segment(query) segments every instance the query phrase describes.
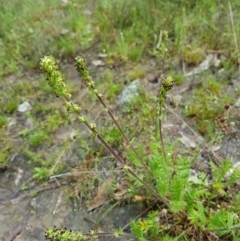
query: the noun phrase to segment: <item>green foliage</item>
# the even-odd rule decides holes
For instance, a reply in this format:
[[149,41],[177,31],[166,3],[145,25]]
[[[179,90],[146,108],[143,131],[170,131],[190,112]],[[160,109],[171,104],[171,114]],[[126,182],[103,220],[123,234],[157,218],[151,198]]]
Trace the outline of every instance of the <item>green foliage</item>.
[[8,140],[4,140],[4,142],[0,142],[0,148],[1,146],[0,153],[0,170],[2,170],[6,169],[8,165],[7,160],[8,162],[10,152],[12,147],[12,145]]
[[44,123],[43,124],[43,128],[47,133],[51,133],[56,131],[61,125],[65,124],[68,120],[68,118],[63,116],[62,113],[61,114],[59,110],[57,110],[52,114],[48,115]]
[[34,147],[35,145],[35,147],[39,145],[42,142],[48,138],[48,137],[45,131],[44,131],[40,129],[33,131],[29,136],[28,141],[29,145]]
[[16,110],[18,105],[18,101],[17,98],[12,98],[6,105],[4,109],[5,113],[11,114]]
[[188,211],[188,218],[193,225],[197,227],[199,227],[203,230],[205,229],[206,221],[207,223],[207,218],[205,214],[208,210],[206,210],[206,206],[205,208],[202,203],[199,202],[201,201],[194,201],[197,203],[194,206],[194,208]]
[[42,168],[38,167],[35,167],[34,170],[33,178],[40,180],[44,180],[48,179],[50,174],[50,170],[48,168],[40,167]]
[[[144,56],[149,54],[165,62],[170,57],[176,56],[187,63],[196,65],[203,59],[206,50],[226,50],[227,59],[222,62],[223,67],[227,74],[232,74],[235,70],[233,63],[237,62],[238,51],[229,22],[229,14],[228,1],[211,1],[205,0],[194,3],[190,0],[178,1],[101,0],[97,1],[64,1],[68,4],[56,0],[40,1],[37,8],[35,2],[28,0],[19,1],[11,0],[3,4],[0,14],[0,30],[1,34],[0,43],[0,76],[13,72],[18,74],[22,71],[21,67],[36,68],[39,57],[46,53],[63,57],[77,52],[81,49],[92,46],[101,48],[107,52],[106,62],[118,66],[118,60],[140,61],[145,62]],[[223,163],[221,167],[212,166],[213,170],[213,179],[209,181],[206,175],[201,173],[195,178],[189,177],[190,167],[187,159],[171,158],[175,147],[170,146],[164,158],[164,147],[154,140],[149,145],[148,140],[137,139],[136,141],[144,144],[134,144],[138,146],[137,150],[147,167],[143,163],[141,159],[137,158],[134,150],[124,156],[129,156],[127,163],[134,171],[129,179],[131,194],[141,193],[148,199],[157,202],[157,209],[160,213],[164,200],[164,207],[168,212],[167,216],[171,219],[169,223],[173,226],[186,220],[192,225],[200,228],[199,232],[208,232],[210,228],[228,229],[213,232],[220,236],[227,234],[232,235],[237,241],[240,234],[231,227],[237,227],[239,212],[236,203],[240,202],[240,196],[233,191],[238,190],[239,170],[232,167],[231,163]],[[214,136],[217,124],[214,118],[223,115],[223,105],[233,101],[222,93],[223,84],[218,79],[214,80],[210,79],[208,84],[204,84],[194,93],[195,99],[190,100],[187,115],[194,116],[198,123],[198,130],[210,138]],[[20,136],[26,139],[30,147],[26,152],[30,162],[41,163],[44,167],[37,167],[34,172],[36,178],[45,180],[49,175],[48,170],[52,162],[33,152],[49,138],[49,134],[54,132],[62,125],[66,123],[66,116],[60,111],[56,110],[40,124],[33,121],[36,126],[33,130],[25,128],[17,131]],[[5,89],[7,85],[3,84],[0,102],[3,114],[0,118],[0,128],[6,124],[8,115],[14,114],[23,97],[35,97],[36,93],[31,89],[33,85],[18,85],[18,80],[13,82],[14,90],[7,95]],[[173,232],[165,222],[161,227],[157,221],[159,217],[156,213],[135,226],[135,232],[140,231],[139,239],[150,236],[157,239],[166,240],[174,240],[181,235]],[[138,115],[142,110],[144,117],[139,119],[139,126],[144,126],[148,132],[155,125],[148,125],[148,120],[152,118],[154,112],[143,96],[139,94],[128,113]],[[121,144],[122,140],[127,147],[130,143],[117,135],[117,131],[113,128],[103,133],[103,139],[115,147]],[[113,85],[111,79],[115,77],[110,74],[106,74],[107,84],[107,99],[111,100],[120,90],[120,85]],[[239,11],[239,1],[233,0],[232,5],[235,26],[239,26],[239,19],[235,17]],[[42,113],[55,108],[49,99],[47,103],[33,109]],[[65,100],[69,112],[79,112],[80,108],[69,100],[69,92]],[[99,137],[94,124],[86,122],[81,115],[78,120],[85,123],[90,129],[95,137]],[[0,154],[0,161],[5,167],[8,157],[8,151]],[[142,77],[142,73],[135,70],[130,76]],[[176,75],[174,79],[179,83],[183,82],[182,77]],[[128,132],[132,135],[143,130],[133,130],[129,128]],[[110,150],[117,160],[125,164],[123,160]],[[41,85],[41,89],[49,92],[50,88],[45,85]],[[66,87],[63,82],[57,82],[58,86]],[[239,39],[239,31],[236,27],[236,38]],[[54,76],[61,77],[56,70]],[[187,241],[188,233],[182,238]],[[150,188],[156,191],[157,195],[152,192]],[[224,176],[231,174],[227,180]],[[155,220],[157,227],[152,224]],[[62,91],[55,93],[62,95]],[[94,93],[98,91],[93,87]],[[200,226],[197,222],[203,222]],[[230,224],[224,226],[224,222]],[[235,217],[232,210],[237,214]]]
[[223,182],[225,177],[225,174],[232,168],[232,164],[231,160],[227,159],[229,160],[223,160],[220,167],[217,166],[211,163],[212,171],[213,169],[213,173],[214,179],[213,177],[214,183]]
[[112,71],[108,70],[107,69],[104,75],[104,78],[99,81],[102,83],[102,88],[104,92],[104,97],[109,100],[114,100],[116,96],[120,93],[121,89],[121,84],[119,83],[113,83],[115,76]]
[[[97,240],[103,236],[104,236],[104,233],[100,232],[99,233],[93,230],[90,230],[89,233],[85,233],[69,230],[65,228],[66,229],[59,229],[55,227],[53,228],[48,228],[45,234],[46,239],[52,240],[65,241],[84,241]],[[123,235],[122,231],[120,230],[116,230],[110,235],[116,238],[121,238]]]
[[2,152],[1,150],[0,157],[0,170],[3,169],[5,169],[7,165],[7,152]]
[[186,105],[185,112],[187,116],[195,118],[197,121],[197,128],[199,132],[205,135],[209,139],[213,139],[217,129],[219,131],[219,123],[215,120],[224,116],[225,111],[224,106],[227,104],[231,104],[235,100],[224,93],[222,91],[224,85],[224,81],[219,81],[213,77],[209,76],[202,82],[201,86],[195,89],[193,95]]
[[[227,2],[212,1],[210,2],[205,0],[194,4],[189,0],[179,2],[179,1],[164,2],[158,1],[140,1],[134,0],[129,2],[124,0],[120,1],[112,0],[114,1],[98,0],[97,5],[96,24],[99,30],[98,35],[103,43],[103,47],[111,57],[125,60],[129,59],[136,61],[147,52],[161,59],[168,57],[165,50],[168,50],[172,57],[174,55],[182,56],[183,60],[190,64],[198,64],[204,57],[204,53],[206,49],[223,49],[227,47],[236,59],[235,44],[232,37],[232,30],[229,26],[229,8]],[[233,11],[237,12],[240,6],[237,1],[231,1]],[[239,20],[234,19],[237,27]],[[153,48],[149,52],[149,46]],[[239,30],[236,34],[239,35]],[[218,40],[216,44],[216,37]]]
[[228,185],[232,185],[238,181],[239,183],[240,177],[240,169],[236,168],[235,167],[231,174],[229,180],[227,182]]
[[15,0],[11,0],[1,6],[0,21],[3,23],[0,28],[1,35],[0,48],[0,56],[1,60],[0,67],[0,75],[6,74],[13,72],[20,71],[22,66],[36,68],[38,61],[37,61],[44,52],[49,52],[53,54],[64,55],[68,55],[73,53],[80,48],[87,48],[92,42],[94,34],[88,18],[83,14],[79,14],[85,6],[85,1],[79,1],[76,3],[70,3],[65,5],[60,2],[55,0],[51,0],[47,2],[39,2],[37,9],[35,3],[29,0],[24,0],[20,2]]
[[205,57],[205,54],[203,49],[195,47],[196,46],[191,46],[187,45],[186,48],[183,49],[183,58],[185,62],[191,65],[197,65],[201,63]]
[[112,126],[107,129],[106,131],[106,128],[103,134],[103,132],[101,133],[103,137],[109,144],[110,145],[114,147],[119,147],[122,142],[122,137],[117,129],[113,126]]
[[0,128],[2,128],[7,122],[7,117],[4,115],[0,115]]
[[158,212],[154,211],[154,212],[149,213],[147,217],[143,219],[138,219],[137,221],[133,221],[131,224],[131,228],[135,235],[136,235],[137,239],[143,241],[147,240],[146,237],[150,238],[154,238],[158,237],[159,233],[162,232],[158,222],[156,222],[156,219],[158,219]]
[[[66,85],[53,57],[43,57],[41,64],[42,68],[46,75],[46,79],[52,87],[56,95],[62,97],[65,101],[67,109],[78,115],[79,119],[114,157],[117,161],[123,165],[123,170],[127,175],[129,183],[128,195],[139,200],[153,200],[156,205],[146,216],[132,222],[131,227],[138,240],[172,240],[191,240],[192,236],[207,238],[213,234],[219,238],[228,235],[235,238],[240,237],[237,232],[233,232],[233,228],[239,223],[240,219],[237,202],[240,198],[235,192],[232,187],[237,184],[240,177],[240,173],[239,169],[233,168],[230,161],[223,162],[221,167],[217,167],[212,164],[213,172],[212,179],[200,172],[197,177],[191,177],[191,171],[192,161],[189,159],[180,155],[173,155],[177,143],[169,144],[162,138],[161,125],[159,126],[159,139],[152,137],[147,146],[139,144],[137,150],[132,146],[133,143],[128,140],[116,120],[108,109],[95,86],[95,83],[90,75],[84,59],[80,57],[76,57],[76,67],[88,88],[94,93],[114,122],[116,127],[110,129],[109,133],[103,135],[99,133],[95,124],[90,124],[81,114],[81,107],[71,101],[71,96],[66,89]],[[174,81],[172,77],[168,77],[163,80],[158,99],[158,105],[157,109],[159,122],[161,124],[162,113],[165,100],[168,92],[172,88]],[[210,98],[217,100],[221,90],[222,86],[214,80],[210,80],[203,85],[203,89],[199,90],[199,95],[203,98],[203,90],[207,92],[211,93]],[[116,136],[120,134],[129,146],[130,151],[125,154],[130,159],[126,162],[110,145],[115,145],[116,138],[119,146],[121,139]],[[49,174],[48,169],[42,168],[35,168],[35,173],[34,177],[41,179],[47,178]],[[52,236],[53,239],[60,240],[72,239],[72,232],[68,230],[60,231],[61,236]],[[49,229],[52,235],[59,235],[58,229],[53,230]],[[146,149],[148,149],[148,156],[143,154]],[[226,193],[226,187],[231,193]],[[211,110],[208,114],[212,117]]]
[[[148,54],[152,55],[162,60],[170,56],[179,56],[188,63],[198,64],[204,56],[204,52],[209,49],[219,50],[227,49],[229,53],[230,68],[225,63],[224,68],[232,69],[232,63],[236,63],[238,54],[229,22],[229,11],[228,2],[210,1],[204,0],[193,5],[192,0],[164,2],[151,0],[147,1],[106,0],[74,1],[69,1],[64,4],[60,1],[54,0],[39,3],[37,9],[34,2],[27,0],[20,1],[11,0],[2,6],[0,16],[0,22],[3,23],[0,28],[1,35],[0,46],[0,76],[14,72],[21,73],[23,67],[36,69],[39,57],[47,52],[59,57],[72,55],[82,49],[86,49],[100,43],[100,47],[107,52],[109,62],[118,59],[123,60],[138,61]],[[234,17],[240,8],[238,1],[234,0],[231,4]],[[235,26],[239,26],[239,18],[234,18]],[[239,31],[236,30],[236,39],[239,39]]]

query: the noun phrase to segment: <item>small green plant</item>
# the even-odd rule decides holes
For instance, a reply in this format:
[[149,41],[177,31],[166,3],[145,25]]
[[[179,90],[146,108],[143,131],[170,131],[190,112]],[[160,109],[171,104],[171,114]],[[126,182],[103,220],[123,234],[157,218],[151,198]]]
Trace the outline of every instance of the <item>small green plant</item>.
[[17,109],[18,104],[18,100],[16,98],[12,98],[14,99],[11,99],[7,105],[5,107],[5,109],[4,107],[6,113],[11,114]]
[[46,231],[45,236],[46,238],[50,240],[69,241],[78,241],[97,240],[98,238],[105,237],[116,237],[114,238],[124,237],[124,233],[120,230],[116,230],[113,232],[97,232],[93,230],[90,230],[89,233],[84,233],[70,230],[64,229],[59,229],[55,227],[54,228],[50,228]]
[[46,132],[42,131],[44,130],[38,129],[40,130],[36,130],[32,132],[34,133],[30,133],[28,141],[29,145],[35,147],[37,146],[42,142],[47,139],[47,135]]
[[208,76],[206,80],[204,80],[201,86],[195,90],[194,89],[194,94],[192,98],[187,102],[185,110],[185,114],[190,117],[197,119],[197,128],[199,132],[205,135],[209,139],[213,139],[218,129],[218,123],[217,118],[222,118],[225,114],[225,110],[224,106],[227,104],[232,104],[234,99],[227,95],[222,92],[223,88],[223,83],[220,81],[215,79],[214,77]]
[[105,98],[109,100],[113,100],[114,99],[116,95],[118,95],[121,90],[121,86],[120,83],[113,83],[113,78],[114,80],[116,76],[114,74],[112,70],[107,69],[104,73],[104,75],[99,82],[103,83],[101,84],[103,85],[98,87],[101,89],[103,89]]
[[0,170],[3,169],[5,169],[7,166],[7,153],[2,151],[1,149],[0,158]]
[[2,128],[7,122],[7,117],[4,115],[0,115],[0,128]]
[[[173,77],[167,77],[162,83],[157,102],[158,135],[151,137],[148,146],[149,151],[147,155],[143,155],[144,146],[140,144],[137,150],[132,144],[126,136],[119,124],[105,104],[102,96],[96,88],[95,83],[90,75],[84,59],[80,57],[76,57],[76,68],[87,86],[94,93],[109,115],[128,147],[126,151],[128,160],[123,159],[109,144],[106,140],[100,133],[94,123],[90,123],[82,114],[80,106],[72,101],[71,96],[53,57],[46,56],[41,61],[41,68],[45,75],[46,79],[57,97],[64,99],[66,107],[70,113],[76,114],[80,122],[84,124],[106,149],[119,163],[122,167],[125,176],[129,183],[128,192],[128,196],[137,201],[146,201],[149,206],[147,215],[136,220],[131,223],[131,228],[137,240],[214,240],[218,239],[225,240],[238,240],[240,237],[240,215],[238,205],[240,199],[240,195],[236,192],[236,186],[240,176],[240,170],[233,170],[230,162],[226,162],[220,167],[213,166],[212,180],[205,173],[201,173],[195,178],[191,177],[191,171],[192,161],[185,157],[173,155],[175,143],[170,145],[166,145],[166,140],[163,139],[161,126],[163,115],[164,105],[167,94],[173,86],[174,82]],[[75,233],[69,230],[64,230],[53,228],[49,228],[46,232],[46,238],[52,240],[81,240],[83,233]],[[218,93],[220,88],[216,83],[207,86],[214,94]],[[45,173],[41,169],[37,169],[35,174],[44,179]],[[88,236],[84,239],[93,239],[100,236],[92,231],[93,236]],[[123,234],[118,232],[117,235]]]
[[35,169],[34,167],[34,171],[33,178],[40,180],[45,180],[49,178],[50,174],[50,172],[48,168],[41,167],[40,169],[40,167],[36,167]]
[[0,143],[1,144],[0,155],[0,170],[5,170],[8,166],[7,159],[8,161],[10,150],[11,152],[12,144],[8,141],[3,142],[5,143]]
[[192,65],[197,65],[202,62],[205,57],[205,54],[203,50],[199,48],[197,48],[194,46],[186,46],[186,47],[183,51],[183,59],[187,64]]

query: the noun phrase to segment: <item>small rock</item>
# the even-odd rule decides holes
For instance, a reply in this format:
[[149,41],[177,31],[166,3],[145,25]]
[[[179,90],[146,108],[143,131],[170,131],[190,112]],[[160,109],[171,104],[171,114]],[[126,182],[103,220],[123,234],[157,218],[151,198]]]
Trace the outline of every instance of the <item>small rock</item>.
[[235,79],[232,79],[231,81],[232,83],[234,88],[236,89],[240,89],[240,77],[239,77]]
[[23,103],[19,105],[17,110],[20,112],[22,112],[22,113],[27,111],[30,110],[31,110],[31,106],[29,102],[28,101],[24,101]]
[[99,66],[103,66],[106,64],[101,60],[93,60],[92,63],[94,66],[99,67]]
[[177,94],[175,95],[169,95],[170,101],[175,107],[179,106],[179,105],[181,102],[183,97],[182,96],[182,95]]
[[98,54],[99,58],[106,58],[108,55],[105,53],[100,53]]
[[124,104],[131,102],[134,98],[135,97],[139,94],[140,80],[141,79],[137,79],[133,81],[129,84],[130,85],[125,86],[122,92],[118,97],[118,100],[119,104],[123,105]]
[[8,118],[8,127],[10,127],[15,126],[17,122],[15,118]]
[[37,202],[36,198],[33,198],[30,203],[30,205],[35,211],[37,208]]
[[32,119],[28,118],[27,119],[25,124],[28,129],[32,129],[34,126],[34,121],[33,123]]
[[239,108],[240,106],[240,98],[236,101],[235,106],[235,107]]
[[194,148],[192,149],[196,148],[196,143],[187,136],[185,134],[181,133],[181,137],[182,136],[180,139],[181,143],[185,145],[187,147]]
[[22,179],[24,171],[20,168],[18,168],[17,171],[14,183],[15,183],[16,186],[18,186],[20,182],[21,178]]
[[221,63],[221,60],[219,59],[217,54],[208,54],[204,60],[198,65],[200,66],[198,66],[188,73],[187,73],[183,76],[190,76],[199,74],[208,69],[212,66],[219,67]]
[[62,28],[60,32],[61,35],[65,35],[69,33],[69,29],[63,28]]

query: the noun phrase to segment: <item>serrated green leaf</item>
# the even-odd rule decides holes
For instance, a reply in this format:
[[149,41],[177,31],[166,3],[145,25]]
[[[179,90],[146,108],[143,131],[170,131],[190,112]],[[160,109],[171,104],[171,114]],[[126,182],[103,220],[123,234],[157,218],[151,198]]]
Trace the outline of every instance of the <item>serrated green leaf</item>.
[[188,204],[184,201],[170,201],[169,206],[171,212],[175,213],[180,211],[184,211],[187,205]]
[[207,218],[205,214],[205,210],[204,206],[200,203],[197,203],[193,209],[188,212],[188,217],[189,219],[194,225],[199,226],[202,228],[204,228],[206,224]]
[[232,185],[234,183],[238,181],[240,181],[240,169],[236,168],[235,168],[230,176],[228,181],[227,182],[228,185]]
[[179,201],[183,198],[182,197],[184,190],[186,182],[180,175],[176,174],[173,178],[171,182],[169,190],[171,197],[173,201]]

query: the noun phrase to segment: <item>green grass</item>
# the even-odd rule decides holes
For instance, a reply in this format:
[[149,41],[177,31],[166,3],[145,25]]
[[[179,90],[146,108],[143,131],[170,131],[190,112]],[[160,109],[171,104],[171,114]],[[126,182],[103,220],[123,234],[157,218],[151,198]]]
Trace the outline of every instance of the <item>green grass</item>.
[[0,118],[0,128],[2,128],[7,122],[7,117],[5,115],[1,115]]
[[36,129],[34,132],[29,135],[28,140],[29,145],[33,147],[35,146],[36,147],[40,145],[43,141],[47,139],[46,131],[45,133],[43,130],[39,129],[40,130]]
[[219,124],[219,120],[226,116],[226,111],[225,106],[234,104],[234,97],[229,96],[229,94],[224,92],[224,88],[227,84],[228,81],[209,75],[206,74],[206,77],[202,81],[199,87],[194,90],[192,95],[186,104],[185,113],[188,117],[195,118],[196,127],[199,132],[204,135],[210,140],[214,138],[215,134],[220,131]]
[[[204,57],[204,51],[209,49],[220,50],[227,49],[229,55],[236,60],[236,47],[233,38],[233,34],[230,22],[228,2],[221,3],[220,1],[199,1],[193,4],[191,1],[183,1],[179,2],[175,1],[168,2],[150,1],[111,1],[99,0],[97,6],[100,10],[98,16],[97,23],[100,30],[99,35],[107,52],[114,57],[119,57],[123,60],[128,60],[137,61],[146,54],[151,53],[155,56],[162,58],[164,54],[164,49],[168,49],[170,57],[174,55],[181,56],[183,60],[193,64],[199,63]],[[235,26],[240,25],[235,15],[240,7],[239,1],[232,1],[231,3],[235,19]],[[168,38],[164,37],[164,31],[168,32]],[[239,37],[239,28],[236,28],[236,33]],[[161,30],[163,34],[161,39]]]
[[[38,65],[38,59],[46,53],[61,57],[72,56],[77,52],[90,47],[97,42],[100,50],[105,50],[108,55],[108,60],[112,63],[118,60],[138,62],[146,56],[153,56],[159,59],[176,56],[190,64],[197,64],[203,59],[205,50],[224,50],[232,62],[236,63],[239,50],[237,49],[230,20],[230,14],[228,2],[212,1],[199,1],[193,4],[191,0],[165,2],[153,1],[100,0],[96,1],[72,1],[65,5],[56,0],[44,1],[39,1],[36,8],[36,3],[29,0],[18,1],[11,0],[3,4],[0,15],[0,21],[3,23],[0,28],[1,34],[0,49],[0,76],[13,72],[22,74],[22,68],[35,69]],[[240,8],[240,2],[231,0],[236,36],[238,40],[240,36],[239,20],[236,16]],[[167,55],[165,50],[169,51]]]
[[25,0],[20,2],[15,0],[11,0],[2,5],[0,16],[0,21],[3,23],[0,28],[2,36],[0,44],[1,48],[0,53],[1,62],[0,67],[0,75],[4,75],[13,72],[17,72],[22,74],[21,68],[36,68],[39,62],[39,58],[45,53],[50,53],[54,55],[69,56],[81,48],[90,46],[93,39],[90,22],[89,21],[84,14],[79,14],[85,7],[84,1],[80,2],[78,1],[75,5],[69,4],[67,6],[63,6],[60,1],[54,0],[33,2],[29,0]]

